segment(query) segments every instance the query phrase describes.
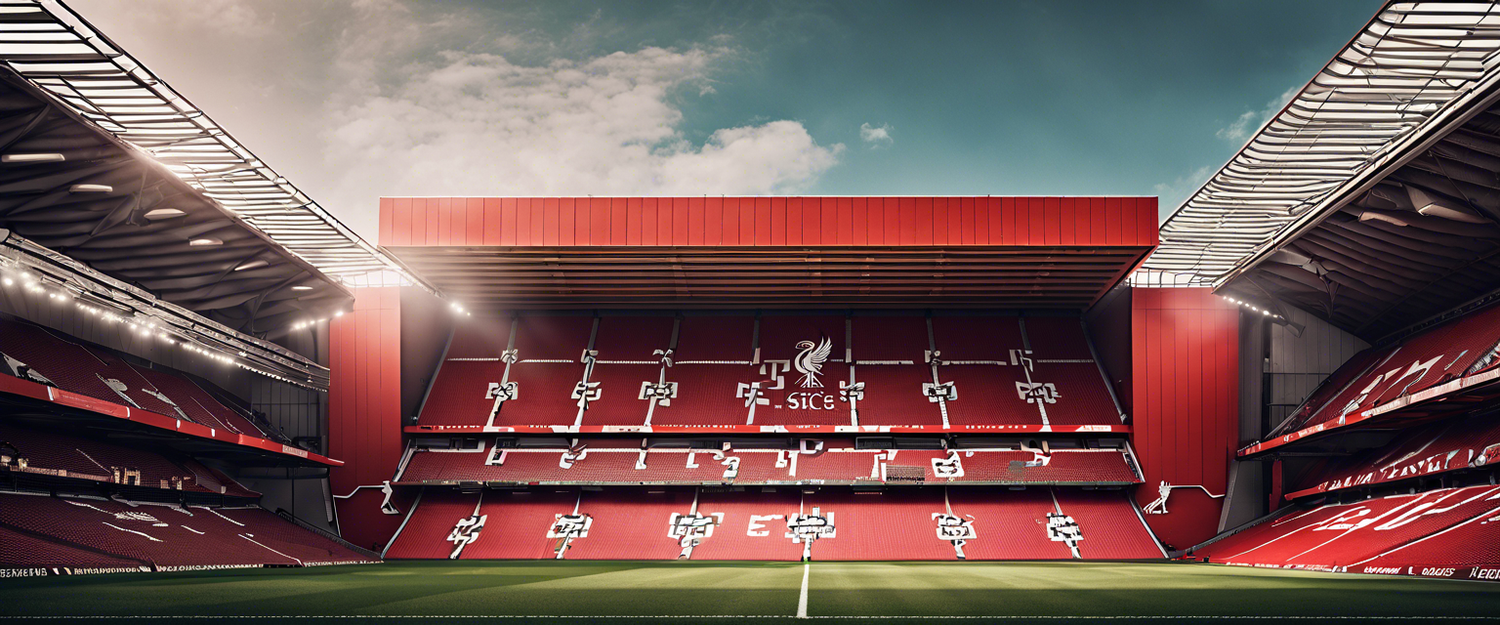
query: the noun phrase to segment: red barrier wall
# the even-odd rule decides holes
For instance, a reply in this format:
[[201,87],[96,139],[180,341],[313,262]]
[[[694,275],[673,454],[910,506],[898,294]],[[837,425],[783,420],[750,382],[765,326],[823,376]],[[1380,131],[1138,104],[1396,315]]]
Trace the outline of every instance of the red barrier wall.
[[[378,486],[393,476],[402,454],[400,355],[400,289],[395,287],[353,289],[356,299],[352,311],[330,322],[329,452],[347,463],[331,471],[330,486],[336,496],[348,495],[359,486]],[[381,514],[382,493],[377,489],[362,489],[352,498],[336,500],[341,533],[346,540],[363,547],[382,545],[394,534],[402,516]]]
[[[1137,503],[1143,506],[1158,497],[1157,485],[1164,480],[1175,486],[1202,486],[1215,495],[1225,495],[1229,462],[1235,451],[1238,413],[1238,310],[1205,288],[1132,289],[1132,367],[1134,444],[1146,481],[1137,491]],[[1182,550],[1213,536],[1217,531],[1222,499],[1214,499],[1197,487],[1173,489],[1165,514],[1145,517],[1161,541]]]
[[1032,245],[1059,246],[1155,246],[1158,241],[1157,199],[1153,197],[788,197],[422,198],[381,198],[379,241],[386,246],[875,246]]

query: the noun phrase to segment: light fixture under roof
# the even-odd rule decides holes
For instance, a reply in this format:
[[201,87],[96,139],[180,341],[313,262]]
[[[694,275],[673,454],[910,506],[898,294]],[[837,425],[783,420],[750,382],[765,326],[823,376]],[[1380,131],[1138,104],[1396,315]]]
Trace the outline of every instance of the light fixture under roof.
[[185,216],[187,212],[174,208],[158,208],[146,212],[143,216],[145,219],[153,221],[171,219]]
[[39,163],[62,162],[66,160],[64,155],[59,153],[23,153],[21,154],[10,154],[0,155],[0,163],[12,163],[16,164]]
[[1457,202],[1437,197],[1415,186],[1407,185],[1406,189],[1413,205],[1421,215],[1446,219],[1473,224],[1487,224],[1491,222],[1472,209],[1462,205]]
[[296,285],[291,287],[292,290],[299,291],[304,291],[313,290],[314,286],[304,285]]
[[265,260],[257,259],[255,260],[248,261],[237,266],[232,270],[236,271],[240,271],[268,266],[268,264]]
[[84,183],[72,185],[69,189],[71,193],[110,193],[115,189],[110,185],[100,184]]
[[219,239],[206,237],[189,240],[189,246],[215,246],[222,245],[223,241]]

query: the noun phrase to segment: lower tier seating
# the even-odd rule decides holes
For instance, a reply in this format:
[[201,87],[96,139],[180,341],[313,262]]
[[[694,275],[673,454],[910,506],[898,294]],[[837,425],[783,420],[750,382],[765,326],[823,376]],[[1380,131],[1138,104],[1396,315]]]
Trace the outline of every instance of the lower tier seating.
[[1213,562],[1254,566],[1390,574],[1433,575],[1443,577],[1483,577],[1500,569],[1500,546],[1495,523],[1500,521],[1500,486],[1484,485],[1387,496],[1351,503],[1334,503],[1288,513],[1202,547],[1194,553]]
[[78,546],[59,543],[45,538],[0,526],[0,569],[33,568],[57,568],[64,567],[97,570],[139,570],[144,566],[142,562],[110,555]]
[[898,450],[855,449],[849,441],[804,441],[802,451],[757,448],[693,449],[682,447],[654,447],[643,449],[639,440],[582,441],[569,448],[497,448],[494,441],[466,451],[417,448],[397,481],[404,484],[450,484],[469,481],[527,484],[725,484],[748,485],[781,484],[935,483],[1022,484],[1140,484],[1123,449],[1008,449]]
[[1145,559],[1165,556],[1123,492],[1056,488],[998,489],[986,487],[903,489],[869,493],[845,488],[754,488],[746,489],[621,487],[604,489],[549,488],[520,491],[492,490],[469,492],[427,487],[385,555],[393,559],[531,559],[862,560]]
[[[86,568],[117,568],[122,562],[131,567],[192,568],[281,565],[287,566],[353,563],[372,560],[341,543],[305,529],[260,508],[215,508],[138,503],[97,498],[64,497],[19,493],[0,493],[0,538],[6,538],[0,550],[0,568],[44,568],[62,566]],[[22,544],[13,548],[11,538]]]

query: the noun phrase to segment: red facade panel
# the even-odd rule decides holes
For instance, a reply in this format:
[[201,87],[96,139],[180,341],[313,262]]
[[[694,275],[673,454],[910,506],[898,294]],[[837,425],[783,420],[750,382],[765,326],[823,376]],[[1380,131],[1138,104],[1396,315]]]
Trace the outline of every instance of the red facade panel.
[[437,245],[452,245],[452,225],[454,213],[451,198],[431,198],[427,201],[429,212],[429,219],[431,224],[433,211],[436,213],[437,233]]
[[1154,246],[1157,242],[1156,198],[974,197],[696,197],[680,198],[606,197],[602,198],[381,198],[379,230],[382,245],[399,246],[948,246],[986,245],[1031,246]]
[[[1208,289],[1133,289],[1132,294],[1132,326],[1134,421],[1134,443],[1147,486],[1138,490],[1137,501],[1141,506],[1157,498],[1156,485],[1164,481],[1176,486],[1202,486],[1215,496],[1225,494],[1229,460],[1234,450],[1238,412],[1238,310],[1212,295]],[[1216,534],[1221,502],[1193,487],[1174,490],[1169,505],[1170,514],[1148,516],[1148,521],[1162,541],[1183,549]]]
[[392,240],[392,224],[394,219],[393,202],[393,198],[381,198],[379,210],[379,240]]
[[[330,487],[338,496],[350,493],[360,486],[378,486],[393,475],[402,454],[401,428],[400,339],[400,295],[397,287],[355,289],[354,310],[330,322],[329,452],[345,461],[345,465],[330,472]],[[394,532],[400,517],[381,514],[379,497],[363,498],[337,500],[341,528],[345,538],[358,545],[383,544]]]

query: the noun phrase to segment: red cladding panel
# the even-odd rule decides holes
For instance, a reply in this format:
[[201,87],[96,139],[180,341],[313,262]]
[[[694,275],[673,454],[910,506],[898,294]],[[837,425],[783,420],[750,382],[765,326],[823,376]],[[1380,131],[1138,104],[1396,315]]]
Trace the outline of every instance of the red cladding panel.
[[1156,198],[875,197],[712,197],[666,198],[618,197],[610,198],[381,198],[380,243],[392,246],[478,245],[567,246],[930,246],[1007,245],[1149,246],[1157,242]]
[[[400,306],[399,287],[353,289],[356,297],[352,312],[330,321],[329,454],[345,461],[345,466],[331,470],[330,484],[334,493],[344,495],[363,485],[378,485],[392,477],[402,455],[400,377]],[[380,497],[341,499],[337,504],[344,537],[357,545],[384,544],[395,531],[401,517],[381,514]]]
[[[1164,480],[1174,485],[1201,485],[1216,495],[1225,493],[1228,465],[1235,443],[1238,408],[1238,310],[1212,295],[1208,289],[1133,289],[1132,294],[1132,347],[1133,351],[1134,443],[1148,486]],[[1171,498],[1171,514],[1149,516],[1148,521],[1162,541],[1181,549],[1200,542],[1216,534],[1221,500],[1211,499],[1199,489],[1178,489]],[[1143,505],[1157,497],[1155,488],[1142,488],[1137,491],[1137,502]]]

